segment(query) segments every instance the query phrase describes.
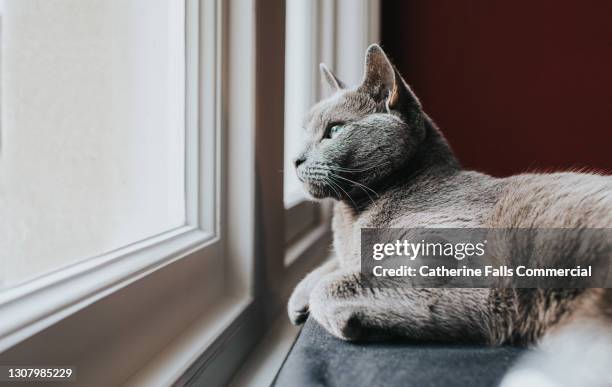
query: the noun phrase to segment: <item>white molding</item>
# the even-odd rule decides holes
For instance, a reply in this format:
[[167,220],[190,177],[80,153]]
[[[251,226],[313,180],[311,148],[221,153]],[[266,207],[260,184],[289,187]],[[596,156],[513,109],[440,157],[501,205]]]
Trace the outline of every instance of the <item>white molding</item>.
[[[190,35],[185,33],[188,16],[185,1],[174,1],[167,4],[168,12],[167,16],[168,24],[168,45],[170,54],[167,58],[167,78],[169,89],[166,99],[168,110],[169,121],[175,123],[174,127],[169,130],[167,136],[167,143],[172,145],[170,149],[172,153],[170,159],[173,165],[168,170],[169,189],[173,190],[178,195],[185,195],[185,203],[171,203],[172,208],[178,211],[185,212],[185,224],[191,225],[187,208],[190,204],[187,192],[188,184],[186,180],[189,176],[187,172],[189,165],[185,156],[187,151],[187,140],[188,132],[193,129],[187,125],[186,115],[187,111],[186,106],[188,97],[186,90],[188,86],[187,63],[187,53],[191,47],[187,47]],[[177,169],[184,172],[181,174],[176,174]]]
[[0,315],[9,317],[0,319],[0,352],[5,350],[109,294],[193,252],[216,244],[217,239],[211,239],[211,235],[190,227],[183,227],[172,232],[140,242],[110,254],[95,258],[55,272],[12,289],[2,292],[0,302]]
[[[187,58],[188,77],[186,81],[186,90],[191,93],[192,105],[187,106],[191,119],[187,128],[192,137],[187,143],[191,148],[193,160],[188,164],[194,167],[189,172],[193,187],[194,202],[197,209],[195,223],[201,228],[217,235],[221,234],[221,221],[225,204],[223,172],[226,168],[223,157],[224,150],[222,112],[223,99],[222,81],[223,77],[222,70],[223,35],[221,30],[222,6],[219,0],[187,0],[189,15],[187,22],[187,42],[192,48],[188,51]],[[207,187],[215,186],[214,195],[205,195]]]
[[221,230],[226,234],[224,262],[226,266],[226,276],[230,277],[233,293],[248,293],[253,291],[255,275],[256,223],[256,158],[255,154],[256,108],[256,61],[255,0],[215,0],[223,4],[222,10],[223,30],[220,34],[220,43],[223,47],[222,66],[223,114],[221,118],[224,136],[223,141],[227,150],[225,182],[222,196],[226,198],[227,203],[224,215],[225,222]]
[[176,337],[176,339],[150,360],[146,366],[133,375],[125,382],[124,386],[135,387],[168,386],[175,384],[183,384],[176,382],[182,379],[188,379],[185,374],[191,365],[199,361],[203,363],[214,361],[215,351],[211,350],[218,341],[227,341],[233,332],[230,332],[232,325],[236,321],[244,317],[246,313],[252,313],[253,303],[251,299],[240,299],[226,298],[218,302],[215,307],[192,323],[189,328]]

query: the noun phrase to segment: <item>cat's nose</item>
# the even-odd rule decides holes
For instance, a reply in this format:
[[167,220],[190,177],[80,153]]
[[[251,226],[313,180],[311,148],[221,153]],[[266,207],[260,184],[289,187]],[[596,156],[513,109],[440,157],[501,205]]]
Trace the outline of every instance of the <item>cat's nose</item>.
[[295,159],[294,160],[294,164],[296,168],[306,160],[304,157],[299,157]]

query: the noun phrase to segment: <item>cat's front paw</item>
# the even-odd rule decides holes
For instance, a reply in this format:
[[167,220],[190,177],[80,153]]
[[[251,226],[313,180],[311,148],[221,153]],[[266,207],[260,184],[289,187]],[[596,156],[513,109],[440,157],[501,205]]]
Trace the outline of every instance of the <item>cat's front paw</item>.
[[309,306],[310,290],[305,286],[299,286],[302,284],[298,284],[296,288],[289,299],[287,309],[289,318],[292,324],[297,325],[301,324],[307,319],[309,311]]
[[329,281],[322,281],[312,292],[310,298],[310,313],[312,317],[330,333],[340,339],[349,341],[353,341],[365,338],[366,332],[362,323],[362,314],[359,308],[350,302],[351,294],[356,284],[350,282],[351,278],[342,278]]
[[314,288],[322,277],[336,270],[337,266],[337,261],[332,259],[326,262],[322,265],[311,272],[304,278],[300,281],[294,290],[288,302],[288,315],[291,322],[296,325],[304,322],[309,314],[309,302],[311,293]]
[[[359,314],[349,307],[327,308],[318,308],[315,306],[311,312],[312,317],[330,333],[334,336],[342,340],[349,341],[357,341],[366,337]],[[317,305],[316,301],[314,305]]]

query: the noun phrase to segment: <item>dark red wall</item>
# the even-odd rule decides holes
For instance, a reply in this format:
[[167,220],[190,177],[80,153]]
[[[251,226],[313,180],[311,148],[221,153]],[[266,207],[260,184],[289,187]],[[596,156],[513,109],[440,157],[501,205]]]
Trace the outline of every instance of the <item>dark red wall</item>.
[[531,170],[588,167],[612,173],[612,1],[554,1],[382,0],[382,45],[421,99],[425,109],[439,125],[465,166],[498,175],[506,175]]

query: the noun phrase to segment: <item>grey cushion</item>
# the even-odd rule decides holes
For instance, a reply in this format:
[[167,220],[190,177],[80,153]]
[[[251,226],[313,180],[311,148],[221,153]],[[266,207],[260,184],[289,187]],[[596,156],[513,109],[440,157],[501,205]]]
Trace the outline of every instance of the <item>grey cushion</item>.
[[274,385],[279,387],[326,386],[345,386],[356,387],[387,386],[443,387],[464,386],[474,387],[483,386],[496,386],[505,372],[521,353],[524,349],[513,347],[499,347],[495,348],[483,346],[404,342],[368,343],[350,343],[339,340],[329,334],[310,318],[306,323],[278,375]]

